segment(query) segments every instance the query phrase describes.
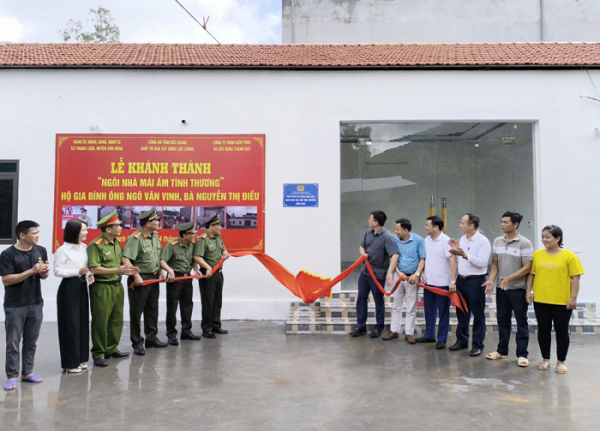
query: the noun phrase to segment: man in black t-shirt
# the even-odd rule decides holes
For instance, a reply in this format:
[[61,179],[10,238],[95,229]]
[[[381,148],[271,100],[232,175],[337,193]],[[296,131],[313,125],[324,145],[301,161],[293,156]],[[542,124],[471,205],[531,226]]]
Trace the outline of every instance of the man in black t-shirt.
[[0,253],[0,275],[5,288],[4,304],[6,337],[6,367],[7,381],[3,388],[8,391],[17,389],[17,379],[19,375],[19,345],[23,339],[23,360],[21,366],[21,378],[23,382],[38,383],[44,381],[41,377],[33,374],[33,368],[35,352],[43,317],[43,303],[40,280],[48,278],[49,270],[47,253],[45,248],[37,245],[39,238],[39,226],[35,221],[26,220],[18,223],[16,227],[17,243]]

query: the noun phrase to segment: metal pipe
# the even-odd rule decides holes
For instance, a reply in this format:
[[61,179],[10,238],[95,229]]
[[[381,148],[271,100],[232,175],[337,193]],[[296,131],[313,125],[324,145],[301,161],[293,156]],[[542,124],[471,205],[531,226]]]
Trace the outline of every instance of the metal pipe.
[[430,196],[429,207],[429,216],[431,216],[435,215],[435,211],[434,196]]
[[543,42],[544,40],[544,34],[543,21],[544,15],[543,11],[544,7],[544,3],[543,0],[539,0],[540,9],[539,13],[540,19],[540,42]]
[[295,42],[295,7],[294,0],[290,0],[291,2],[291,41],[293,45]]
[[448,232],[447,231],[447,203],[446,196],[442,196],[441,213],[441,217],[444,223],[443,230],[444,233]]

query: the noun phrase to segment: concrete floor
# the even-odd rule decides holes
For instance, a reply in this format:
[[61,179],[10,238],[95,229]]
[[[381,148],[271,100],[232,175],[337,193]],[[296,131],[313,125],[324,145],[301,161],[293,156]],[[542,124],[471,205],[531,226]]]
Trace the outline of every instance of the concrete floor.
[[[534,367],[540,358],[536,339],[531,340],[529,369],[518,368],[512,351],[509,359],[497,361],[468,357],[468,350],[459,352],[437,351],[430,345],[409,345],[402,339],[385,342],[364,337],[353,339],[347,336],[287,336],[282,322],[226,322],[231,333],[213,340],[185,341],[180,346],[148,351],[145,357],[110,360],[107,368],[93,368],[81,375],[61,375],[56,323],[44,323],[38,346],[35,371],[46,379],[38,385],[20,383],[18,390],[10,393],[0,392],[0,430],[228,430],[380,430],[384,429],[439,430],[497,429],[518,430],[597,430],[600,425],[600,375],[597,371],[600,354],[600,336],[573,336],[568,361],[569,373],[561,377],[552,371],[540,372]],[[131,352],[127,327],[122,337],[121,350]],[[489,335],[485,352],[495,350],[497,335]],[[4,352],[0,352],[0,362],[4,363]]]

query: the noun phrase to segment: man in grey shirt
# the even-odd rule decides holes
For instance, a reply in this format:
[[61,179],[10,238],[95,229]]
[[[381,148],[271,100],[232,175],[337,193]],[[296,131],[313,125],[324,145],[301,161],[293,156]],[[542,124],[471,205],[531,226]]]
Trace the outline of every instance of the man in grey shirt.
[[499,342],[496,352],[486,354],[487,359],[495,360],[506,358],[508,353],[511,330],[511,316],[513,312],[517,323],[516,345],[517,364],[522,367],[528,366],[528,351],[529,331],[527,314],[528,306],[526,299],[526,278],[530,271],[532,265],[533,247],[528,239],[520,235],[517,231],[523,218],[521,214],[514,212],[505,212],[501,220],[501,230],[505,235],[495,239],[493,245],[493,258],[489,278],[485,285],[487,294],[490,295],[493,289],[496,278],[496,310],[499,333]]

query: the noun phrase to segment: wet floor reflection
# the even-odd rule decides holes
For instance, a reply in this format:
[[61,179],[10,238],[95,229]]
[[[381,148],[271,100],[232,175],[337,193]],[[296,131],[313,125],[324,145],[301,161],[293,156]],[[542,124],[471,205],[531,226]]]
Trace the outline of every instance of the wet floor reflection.
[[[55,339],[45,339],[39,344],[36,368],[46,379],[41,385],[19,384],[18,391],[0,394],[0,422],[3,430],[71,430],[84,428],[98,430],[133,429],[183,429],[216,428],[231,430],[264,429],[324,430],[385,428],[401,419],[413,429],[464,429],[465,422],[474,428],[502,428],[523,429],[523,423],[534,429],[583,429],[598,422],[597,395],[600,379],[592,365],[600,353],[600,337],[586,338],[585,342],[574,343],[569,359],[569,374],[560,377],[552,369],[544,373],[537,370],[537,345],[532,346],[531,366],[525,370],[516,366],[516,358],[496,361],[468,357],[468,350],[457,352],[435,350],[434,345],[409,345],[402,339],[385,342],[362,337],[356,339],[338,336],[285,336],[283,325],[267,322],[231,322],[232,332],[215,340],[183,341],[179,346],[148,350],[145,356],[110,360],[107,368],[93,368],[79,375],[64,375],[57,368],[57,343]],[[493,335],[488,335],[488,345],[494,345]],[[464,420],[451,421],[459,413]],[[122,342],[121,350],[131,350]]]

